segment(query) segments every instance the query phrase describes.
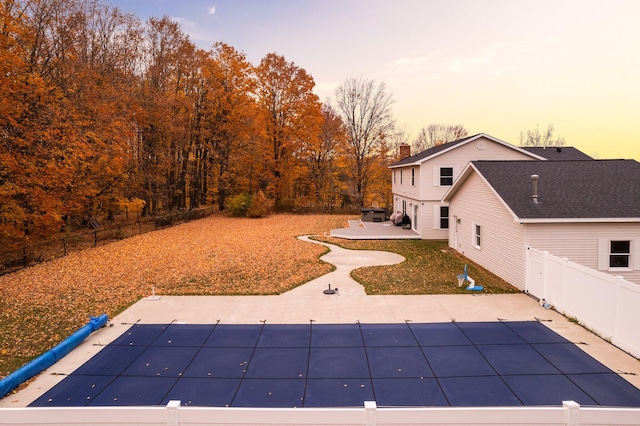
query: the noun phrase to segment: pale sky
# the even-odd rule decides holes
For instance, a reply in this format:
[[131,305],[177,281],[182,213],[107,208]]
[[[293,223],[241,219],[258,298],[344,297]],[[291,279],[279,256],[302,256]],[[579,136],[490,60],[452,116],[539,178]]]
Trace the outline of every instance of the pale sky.
[[394,97],[393,111],[398,124],[405,127],[413,139],[421,128],[433,124],[462,124],[471,134],[486,133],[515,145],[519,143],[520,132],[539,126],[542,131],[552,122],[558,135],[565,138],[567,146],[573,146],[597,158],[640,158],[640,0],[232,0],[111,0],[111,4],[142,18],[168,16],[181,23],[183,30],[198,47],[208,50],[216,41],[222,41],[245,53],[249,61],[256,66],[267,53],[274,52],[309,72],[316,82],[316,92],[322,101],[332,98],[335,90],[347,78],[360,76],[385,83]]

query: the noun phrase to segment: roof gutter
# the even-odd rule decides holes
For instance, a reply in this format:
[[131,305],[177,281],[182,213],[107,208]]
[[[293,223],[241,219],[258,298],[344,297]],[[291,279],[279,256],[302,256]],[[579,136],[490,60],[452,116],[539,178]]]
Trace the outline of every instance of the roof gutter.
[[554,223],[640,223],[640,217],[620,218],[550,218],[529,218],[523,219],[516,216],[514,219],[515,222],[523,224],[528,224],[545,223],[549,224]]

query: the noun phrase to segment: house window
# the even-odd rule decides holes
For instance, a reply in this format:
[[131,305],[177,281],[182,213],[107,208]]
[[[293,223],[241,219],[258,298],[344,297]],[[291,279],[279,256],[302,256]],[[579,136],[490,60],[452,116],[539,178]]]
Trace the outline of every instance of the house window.
[[448,229],[449,227],[449,207],[447,206],[441,206],[440,209],[440,229]]
[[400,184],[404,183],[403,182],[403,171],[401,168],[400,173]]
[[413,167],[411,170],[411,185],[414,186],[415,184],[415,170]]
[[451,167],[441,167],[440,170],[440,186],[451,186],[453,183],[453,168]]
[[395,185],[396,181],[396,174],[397,170],[393,170],[393,182]]
[[475,247],[479,249],[481,246],[481,226],[477,224],[474,224],[474,243]]
[[609,268],[629,268],[630,264],[630,251],[631,245],[629,240],[624,240],[620,241],[610,241],[610,245]]

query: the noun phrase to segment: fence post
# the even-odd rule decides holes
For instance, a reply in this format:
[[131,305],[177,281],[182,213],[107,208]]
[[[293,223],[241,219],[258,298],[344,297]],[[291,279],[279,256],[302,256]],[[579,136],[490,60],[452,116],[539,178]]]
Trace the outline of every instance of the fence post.
[[525,249],[525,253],[524,276],[524,287],[525,293],[530,294],[531,282],[532,281],[531,276],[531,258],[530,260],[531,247],[527,245]]
[[[618,342],[622,333],[621,328],[622,321],[621,319],[624,313],[620,310],[621,301],[623,296],[622,292],[623,288],[623,282],[626,281],[623,276],[615,276],[616,280],[615,285],[615,308],[614,310],[615,314],[613,321],[614,321],[611,339],[611,341],[615,346],[619,347]],[[624,349],[627,351],[629,349]]]
[[179,409],[181,405],[181,400],[170,400],[166,406],[167,410],[167,426],[179,426]]
[[574,401],[563,401],[563,407],[565,410],[565,424],[568,426],[579,426],[580,424],[579,417],[579,413],[580,405]]
[[366,426],[374,426],[377,424],[376,413],[377,406],[376,401],[364,401],[365,413],[365,422]]
[[549,289],[547,272],[548,268],[548,259],[549,251],[541,251],[542,259],[542,280],[543,298],[548,302],[552,301],[552,296],[550,295],[550,291]]

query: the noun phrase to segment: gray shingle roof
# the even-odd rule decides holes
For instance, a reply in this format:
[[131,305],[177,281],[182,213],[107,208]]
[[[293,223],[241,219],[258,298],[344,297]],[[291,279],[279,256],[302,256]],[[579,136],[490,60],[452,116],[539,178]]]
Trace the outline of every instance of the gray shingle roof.
[[[473,165],[489,183],[509,207],[521,219],[573,219],[640,218],[640,163],[634,160],[587,160],[583,161],[473,161]],[[532,182],[531,177],[534,173],[538,175],[538,205],[532,201]]]
[[521,147],[525,150],[551,161],[560,161],[583,160],[592,160],[593,158],[579,150],[573,147],[549,147],[545,148],[541,147]]

